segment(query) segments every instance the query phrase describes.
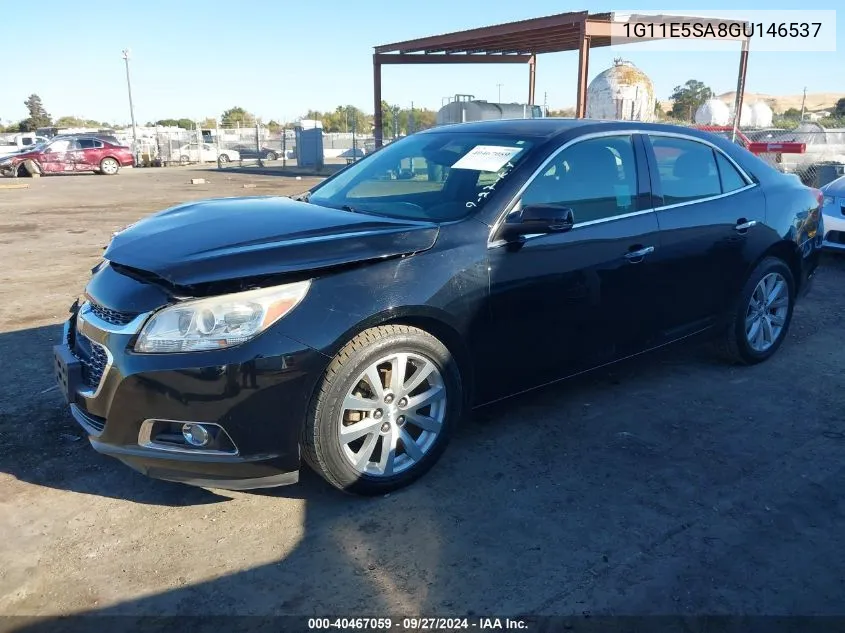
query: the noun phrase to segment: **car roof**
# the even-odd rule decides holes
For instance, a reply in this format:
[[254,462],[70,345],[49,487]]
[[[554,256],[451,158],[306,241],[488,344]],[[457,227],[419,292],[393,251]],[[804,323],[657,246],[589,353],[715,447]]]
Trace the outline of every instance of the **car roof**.
[[109,139],[116,139],[115,136],[108,134],[68,134],[64,135],[57,135],[49,139],[50,141],[68,139],[78,140],[83,139],[99,140],[107,142],[113,142]]
[[586,134],[602,130],[613,131],[672,132],[711,140],[716,135],[692,127],[662,123],[650,123],[626,120],[611,120],[546,117],[533,119],[499,119],[442,125],[426,130],[421,133],[492,133],[545,139],[568,133],[572,137],[578,136],[579,131]]
[[551,137],[568,130],[594,123],[607,123],[607,122],[588,119],[549,118],[523,119],[501,119],[449,124],[439,126],[425,130],[423,133],[495,133],[511,135],[538,137]]

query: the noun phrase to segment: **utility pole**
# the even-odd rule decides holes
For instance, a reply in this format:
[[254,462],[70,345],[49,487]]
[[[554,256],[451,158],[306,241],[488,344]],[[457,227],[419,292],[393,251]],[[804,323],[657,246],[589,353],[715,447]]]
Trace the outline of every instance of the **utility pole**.
[[803,92],[802,103],[801,112],[801,116],[800,120],[803,122],[805,114],[805,109],[806,97],[807,89],[805,85]]
[[501,88],[503,84],[499,83],[497,84],[498,90],[498,102],[496,103],[501,103]]
[[548,117],[548,109],[547,96],[547,92],[544,92],[543,117]]
[[129,66],[130,50],[127,48],[122,50],[122,56],[125,62],[127,85],[131,119],[133,134],[133,152],[135,156],[136,165],[138,162],[138,151],[137,132],[131,86]]

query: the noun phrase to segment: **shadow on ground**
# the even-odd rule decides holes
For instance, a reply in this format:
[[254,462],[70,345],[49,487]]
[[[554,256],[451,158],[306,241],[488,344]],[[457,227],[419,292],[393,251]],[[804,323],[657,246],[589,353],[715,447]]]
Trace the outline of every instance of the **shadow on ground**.
[[[832,271],[796,314],[796,327],[775,359],[753,368],[729,367],[713,360],[706,348],[684,345],[481,410],[460,429],[441,462],[418,484],[384,498],[359,499],[335,491],[307,471],[300,485],[255,494],[249,499],[274,504],[291,496],[305,501],[294,525],[284,515],[264,523],[255,542],[238,542],[238,521],[249,525],[252,516],[228,517],[226,542],[183,543],[206,571],[204,580],[176,587],[165,577],[132,597],[82,614],[102,616],[358,616],[531,614],[842,614],[845,559],[845,486],[841,335],[842,271]],[[93,452],[84,440],[64,442],[62,434],[80,434],[56,399],[3,413],[2,469],[22,480],[45,486],[174,507],[227,500],[210,492],[149,480]],[[23,377],[46,373],[54,327],[0,335],[0,354],[16,368],[15,384],[28,385]],[[234,542],[251,553],[270,550],[289,530],[301,535],[282,557],[249,567],[213,565]],[[200,620],[164,620],[161,626],[200,629]],[[297,630],[283,620],[251,620],[273,630]],[[18,628],[36,631],[74,621],[50,620]],[[120,619],[119,629],[150,626],[150,620]],[[215,620],[207,626],[237,628],[235,621]]]

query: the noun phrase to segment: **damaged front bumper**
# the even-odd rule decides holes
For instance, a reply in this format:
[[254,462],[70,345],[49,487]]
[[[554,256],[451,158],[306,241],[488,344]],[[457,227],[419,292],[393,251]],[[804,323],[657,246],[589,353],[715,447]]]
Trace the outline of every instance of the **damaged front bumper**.
[[[110,317],[106,309],[87,301],[75,309],[63,329],[63,340],[54,347],[54,364],[58,385],[69,405],[72,416],[87,433],[92,447],[151,477],[206,487],[238,490],[296,484],[300,466],[299,439],[311,392],[328,361],[322,354],[280,335],[272,334],[274,354],[269,354],[266,340],[259,355],[248,343],[237,348],[198,353],[140,354],[132,351],[134,340],[150,313],[137,315],[130,322],[117,325],[106,320]],[[200,432],[210,432],[212,440],[203,446],[192,445],[185,429],[200,427]]]

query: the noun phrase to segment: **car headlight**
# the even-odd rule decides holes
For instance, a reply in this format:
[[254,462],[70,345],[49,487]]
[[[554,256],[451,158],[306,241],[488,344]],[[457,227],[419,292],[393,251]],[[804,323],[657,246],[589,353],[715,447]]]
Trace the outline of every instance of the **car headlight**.
[[166,353],[213,350],[226,348],[247,342],[265,330],[296,307],[305,296],[310,286],[310,280],[283,285],[183,302],[168,307],[153,315],[141,331],[134,348],[136,352],[149,353]]
[[832,196],[824,196],[823,198],[823,202],[822,206],[825,207],[829,205],[832,206],[834,202],[834,197]]

